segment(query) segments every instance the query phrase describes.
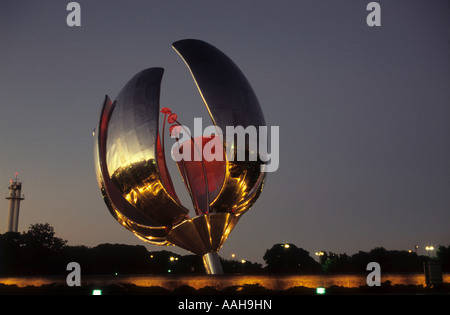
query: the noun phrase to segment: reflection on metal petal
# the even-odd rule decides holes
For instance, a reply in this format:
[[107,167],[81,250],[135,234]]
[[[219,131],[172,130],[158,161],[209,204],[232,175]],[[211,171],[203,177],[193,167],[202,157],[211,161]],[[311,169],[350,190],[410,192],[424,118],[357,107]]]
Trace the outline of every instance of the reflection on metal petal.
[[[256,127],[258,133],[258,126],[265,126],[265,120],[258,100],[250,84],[241,71],[231,59],[215,47],[203,41],[190,39],[173,42],[173,47],[186,63],[197,86],[214,124],[222,129],[225,153],[227,148],[231,147],[233,143],[227,143],[227,126],[241,126],[245,128],[251,126]],[[226,212],[232,210],[237,214],[242,214],[252,206],[261,192],[265,178],[265,173],[260,172],[261,160],[251,161],[249,159],[245,161],[227,160],[225,179],[222,189],[216,199],[211,202],[210,212]],[[248,152],[248,142],[244,151]]]
[[140,238],[156,245],[163,245],[167,244],[166,237],[167,230],[148,218],[141,213],[128,202],[124,199],[120,191],[116,188],[108,174],[106,167],[106,145],[108,124],[111,115],[116,103],[112,103],[107,95],[101,112],[99,125],[97,131],[98,134],[96,138],[95,151],[95,161],[97,178],[103,198],[109,210],[115,219],[125,227],[131,231]]
[[214,213],[194,217],[194,218],[184,221],[172,229],[169,233],[167,239],[172,243],[191,252],[201,256],[210,252],[217,252],[222,246],[239,219],[240,218],[229,213]]
[[180,222],[185,219],[188,212],[179,202],[175,194],[166,168],[164,159],[158,158],[159,141],[159,134],[158,127],[160,86],[163,72],[162,68],[150,68],[137,74],[129,81],[116,98],[116,105],[111,115],[108,130],[108,137],[106,146],[108,171],[115,186],[119,189],[126,200],[144,215],[163,226],[171,226]]

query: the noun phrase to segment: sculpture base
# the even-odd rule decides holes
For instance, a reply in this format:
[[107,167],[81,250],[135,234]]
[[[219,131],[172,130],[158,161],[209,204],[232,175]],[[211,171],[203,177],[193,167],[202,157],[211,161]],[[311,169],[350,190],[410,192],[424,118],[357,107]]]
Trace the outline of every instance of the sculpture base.
[[207,274],[212,275],[218,275],[223,274],[223,272],[219,256],[217,252],[209,252],[203,256],[203,261]]

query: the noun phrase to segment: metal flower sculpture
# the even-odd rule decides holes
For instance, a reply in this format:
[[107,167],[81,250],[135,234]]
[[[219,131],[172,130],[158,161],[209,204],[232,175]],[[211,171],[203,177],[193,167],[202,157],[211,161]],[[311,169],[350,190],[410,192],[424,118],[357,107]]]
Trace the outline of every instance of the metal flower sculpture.
[[[142,240],[157,245],[176,245],[202,257],[208,274],[222,274],[218,252],[240,218],[254,203],[262,190],[266,175],[261,170],[261,159],[244,160],[230,159],[224,154],[223,159],[209,161],[203,157],[201,161],[178,161],[177,166],[193,202],[195,215],[190,218],[188,208],[181,203],[175,191],[167,166],[164,151],[164,133],[166,121],[171,124],[170,131],[174,137],[182,126],[178,121],[178,117],[167,107],[160,109],[160,91],[163,68],[150,68],[137,73],[122,89],[114,102],[106,95],[95,136],[95,154],[97,179],[106,205],[116,220]],[[233,61],[215,47],[203,41],[188,39],[175,42],[172,46],[185,62],[190,71],[207,108],[213,124],[223,131],[223,137],[215,136],[189,140],[194,150],[212,141],[221,141],[224,151],[235,149],[235,144],[228,141],[225,134],[228,126],[265,126],[264,117],[255,93],[245,77]],[[165,115],[161,136],[159,129],[160,111]],[[247,154],[253,154],[246,145]]]

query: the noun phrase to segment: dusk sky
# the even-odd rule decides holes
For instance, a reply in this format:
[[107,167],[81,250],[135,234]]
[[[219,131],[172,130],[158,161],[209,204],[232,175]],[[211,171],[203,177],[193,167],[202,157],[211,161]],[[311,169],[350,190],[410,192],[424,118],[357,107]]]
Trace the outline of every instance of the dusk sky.
[[[3,196],[7,196],[9,181],[18,171],[25,197],[21,205],[19,231],[26,231],[31,224],[48,223],[55,228],[56,236],[68,240],[68,244],[94,246],[103,243],[141,244],[152,250],[170,250],[184,255],[189,252],[173,247],[167,248],[145,244],[115,221],[106,208],[95,178],[92,135],[106,94],[114,99],[126,82],[139,71],[151,67],[165,68],[160,105],[170,107],[187,126],[196,117],[207,117],[206,109],[185,64],[170,45],[177,40],[191,38],[204,40],[227,54],[241,69],[253,87],[269,126],[280,126],[280,163],[278,171],[269,174],[260,198],[239,222],[220,252],[226,259],[234,252],[237,258],[263,263],[263,255],[273,244],[288,242],[313,253],[320,250],[351,254],[379,247],[408,251],[418,244],[423,255],[425,245],[450,245],[450,0],[413,0],[377,1],[381,7],[381,26],[369,27],[366,22],[368,1],[357,0],[335,1],[266,0],[224,1],[123,1],[113,0],[77,1],[81,7],[81,26],[69,27],[66,23],[68,1],[0,1],[0,186]],[[0,205],[0,233],[5,233],[7,225],[8,201],[2,198]],[[177,191],[185,190],[179,179]],[[172,178],[180,178],[174,167]]]

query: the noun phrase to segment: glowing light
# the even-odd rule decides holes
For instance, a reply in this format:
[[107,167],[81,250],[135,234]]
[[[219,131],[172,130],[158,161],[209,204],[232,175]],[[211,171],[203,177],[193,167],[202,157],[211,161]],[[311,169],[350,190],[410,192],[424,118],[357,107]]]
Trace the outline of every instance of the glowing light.
[[284,244],[284,246],[283,244],[284,248],[289,248],[291,246],[288,244]]
[[323,287],[320,287],[316,288],[316,294],[325,294],[325,288]]
[[98,289],[94,289],[92,292],[92,295],[102,295],[102,290]]

